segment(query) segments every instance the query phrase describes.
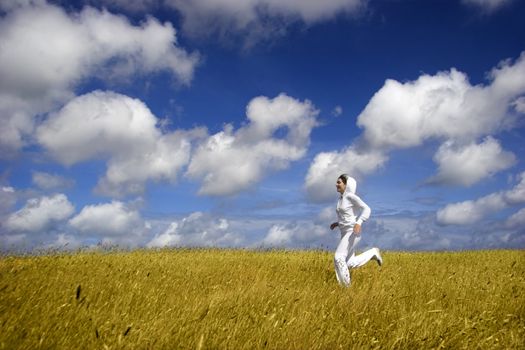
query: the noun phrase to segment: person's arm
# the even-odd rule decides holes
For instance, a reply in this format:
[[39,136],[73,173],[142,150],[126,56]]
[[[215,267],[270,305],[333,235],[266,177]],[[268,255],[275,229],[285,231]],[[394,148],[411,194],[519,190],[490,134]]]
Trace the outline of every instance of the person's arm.
[[339,226],[338,222],[335,222],[330,225],[330,229],[332,230]]
[[357,219],[353,229],[354,233],[358,234],[359,235],[361,231],[361,227],[362,223],[368,219],[370,217],[371,211],[370,207],[363,201],[360,197],[353,193],[349,193],[348,195],[353,204],[361,209],[360,213]]

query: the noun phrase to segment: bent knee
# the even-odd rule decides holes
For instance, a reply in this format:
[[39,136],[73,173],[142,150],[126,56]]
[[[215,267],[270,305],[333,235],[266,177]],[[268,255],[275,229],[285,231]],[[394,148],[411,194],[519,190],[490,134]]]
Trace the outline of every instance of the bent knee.
[[335,254],[334,258],[334,262],[337,263],[342,264],[346,264],[346,256],[343,254]]

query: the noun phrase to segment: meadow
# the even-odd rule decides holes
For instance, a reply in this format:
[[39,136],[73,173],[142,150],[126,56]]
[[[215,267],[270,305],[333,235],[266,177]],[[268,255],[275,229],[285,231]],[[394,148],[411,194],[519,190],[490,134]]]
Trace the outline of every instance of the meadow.
[[381,268],[374,261],[352,272],[352,286],[348,289],[338,286],[333,269],[332,253],[324,251],[263,251],[207,249],[165,249],[128,251],[59,253],[36,256],[4,256],[0,258],[0,349],[357,349],[514,349],[523,348],[525,343],[525,252],[518,250],[451,252],[383,252],[384,264]]

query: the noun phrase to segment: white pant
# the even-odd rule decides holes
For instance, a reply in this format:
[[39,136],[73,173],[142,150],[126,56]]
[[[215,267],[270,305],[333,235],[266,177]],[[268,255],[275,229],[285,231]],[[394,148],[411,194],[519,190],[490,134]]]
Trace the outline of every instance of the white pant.
[[362,236],[354,234],[352,228],[349,231],[341,233],[342,237],[335,252],[334,261],[336,276],[339,283],[347,287],[350,285],[350,275],[349,268],[356,268],[364,265],[376,255],[376,249],[374,248],[368,250],[359,255],[355,255],[356,247]]

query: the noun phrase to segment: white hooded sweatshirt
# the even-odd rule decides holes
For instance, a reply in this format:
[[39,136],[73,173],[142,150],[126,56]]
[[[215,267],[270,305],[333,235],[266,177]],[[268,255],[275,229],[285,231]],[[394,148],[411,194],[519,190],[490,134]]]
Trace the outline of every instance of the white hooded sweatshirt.
[[358,196],[355,194],[357,185],[356,180],[351,177],[347,177],[347,182],[345,191],[339,198],[336,209],[339,227],[342,232],[351,231],[356,223],[360,225],[370,217],[371,211],[370,207]]

